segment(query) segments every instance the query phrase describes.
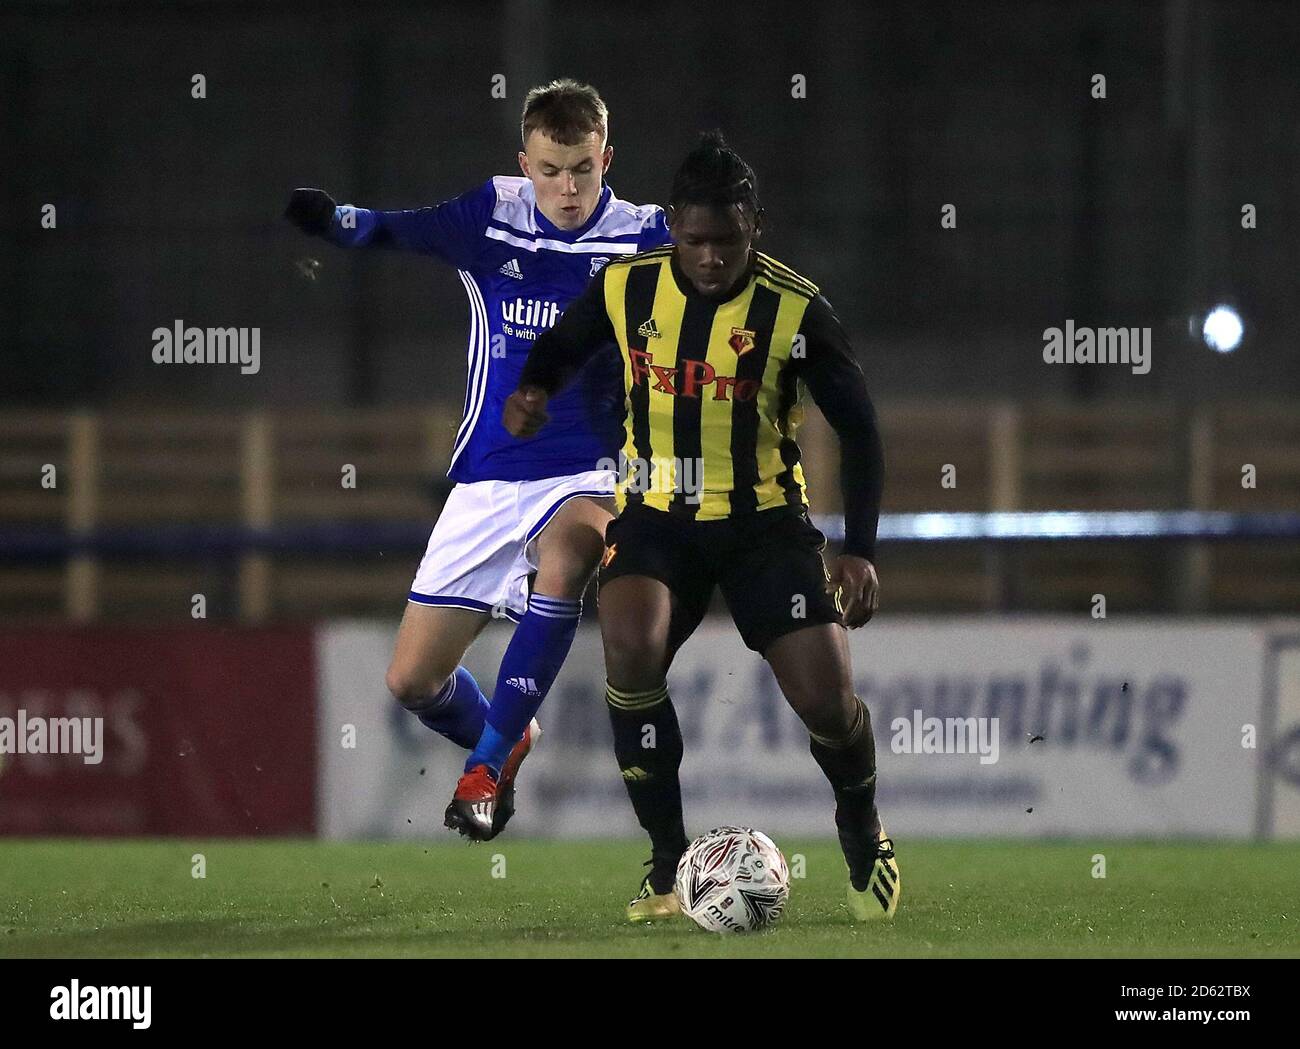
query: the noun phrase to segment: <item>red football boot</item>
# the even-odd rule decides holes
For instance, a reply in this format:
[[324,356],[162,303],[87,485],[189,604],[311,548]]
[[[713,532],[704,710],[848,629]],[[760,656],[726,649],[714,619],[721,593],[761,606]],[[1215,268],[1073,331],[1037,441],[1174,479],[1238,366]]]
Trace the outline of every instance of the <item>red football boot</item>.
[[493,836],[493,824],[498,794],[498,781],[488,766],[481,764],[475,766],[463,775],[458,782],[452,801],[446,809],[444,820],[445,826],[474,841],[485,841]]
[[535,718],[525,730],[524,735],[511,751],[499,776],[495,776],[487,765],[475,765],[459,779],[452,801],[445,812],[444,825],[475,841],[487,841],[498,835],[515,812],[515,782],[520,766],[540,737],[541,730]]
[[520,741],[515,745],[502,768],[498,783],[496,806],[494,813],[492,830],[489,839],[500,833],[515,812],[515,781],[521,764],[539,740],[542,732],[537,721],[534,718],[526,728]]

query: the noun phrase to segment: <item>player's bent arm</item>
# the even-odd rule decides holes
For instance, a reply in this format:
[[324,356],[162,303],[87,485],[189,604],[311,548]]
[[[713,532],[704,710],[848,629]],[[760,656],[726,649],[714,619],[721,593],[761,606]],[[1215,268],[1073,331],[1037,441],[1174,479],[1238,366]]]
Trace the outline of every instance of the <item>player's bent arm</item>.
[[884,479],[884,454],[875,413],[864,376],[837,317],[827,301],[820,294],[809,303],[799,333],[805,336],[806,353],[800,372],[814,400],[837,435],[841,446],[841,479],[845,520],[843,553],[873,562]]
[[545,390],[536,386],[521,386],[511,393],[503,406],[502,421],[503,428],[515,438],[531,438],[549,421],[549,415],[545,412],[548,396]]
[[599,351],[609,350],[616,336],[606,308],[604,282],[606,270],[602,269],[590,282],[582,294],[572,301],[554,325],[538,337],[531,348],[517,385],[517,392],[530,388],[540,391],[548,398],[563,389]]

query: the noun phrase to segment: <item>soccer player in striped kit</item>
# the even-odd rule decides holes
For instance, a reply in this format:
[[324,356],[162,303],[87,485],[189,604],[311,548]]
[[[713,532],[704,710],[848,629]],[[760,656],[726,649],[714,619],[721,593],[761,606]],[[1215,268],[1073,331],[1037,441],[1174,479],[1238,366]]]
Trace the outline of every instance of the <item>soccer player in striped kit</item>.
[[[611,262],[535,346],[506,409],[505,424],[516,436],[545,435],[550,401],[589,361],[609,356],[609,341],[617,342],[630,416],[624,459],[632,469],[620,482],[621,515],[609,525],[600,577],[600,617],[607,669],[607,699],[619,765],[638,820],[651,838],[651,869],[626,914],[633,922],[680,912],[673,888],[677,862],[687,847],[678,774],[684,746],[665,678],[674,655],[705,615],[715,586],[721,589],[745,645],[769,662],[782,692],[809,732],[811,752],[834,792],[836,829],[849,872],[848,905],[856,920],[893,918],[901,893],[898,867],[876,807],[876,753],[869,711],[854,693],[846,629],[866,624],[879,603],[874,549],[883,483],[883,451],[866,382],[839,321],[815,284],[755,248],[762,217],[753,170],[716,134],[706,135],[675,174],[668,217],[675,244]],[[821,557],[826,539],[808,519],[806,489],[796,436],[802,381],[840,438],[845,542],[829,573]],[[678,476],[672,485],[646,483],[661,462]]]
[[[614,514],[614,474],[607,469],[621,442],[621,371],[616,358],[594,361],[550,407],[552,424],[544,438],[528,443],[516,442],[499,422],[506,399],[515,387],[532,344],[608,261],[665,244],[669,239],[661,208],[620,201],[603,181],[612,159],[606,106],[592,87],[563,79],[528,92],[521,121],[520,177],[500,176],[437,206],[384,212],[337,204],[321,189],[295,189],[285,215],[302,229],[344,247],[392,248],[431,256],[457,269],[471,305],[467,390],[448,475],[456,483],[434,527],[409,595],[387,678],[388,689],[421,722],[471,751],[444,822],[475,841],[495,837],[514,812],[514,779],[538,732],[535,714],[568,654],[580,616],[582,595],[603,554],[604,528]],[[494,613],[517,623],[489,702],[460,659]]]

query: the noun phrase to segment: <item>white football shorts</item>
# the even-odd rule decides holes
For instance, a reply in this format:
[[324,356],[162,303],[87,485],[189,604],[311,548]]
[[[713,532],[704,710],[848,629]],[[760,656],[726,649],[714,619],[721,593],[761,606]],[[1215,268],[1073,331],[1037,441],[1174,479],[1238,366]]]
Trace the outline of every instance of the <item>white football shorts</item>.
[[518,482],[488,480],[454,486],[434,527],[410,591],[409,602],[455,607],[501,615],[517,623],[527,609],[530,575],[537,570],[536,541],[546,524],[567,501],[578,496],[613,497],[616,477],[612,471],[595,470],[568,476]]

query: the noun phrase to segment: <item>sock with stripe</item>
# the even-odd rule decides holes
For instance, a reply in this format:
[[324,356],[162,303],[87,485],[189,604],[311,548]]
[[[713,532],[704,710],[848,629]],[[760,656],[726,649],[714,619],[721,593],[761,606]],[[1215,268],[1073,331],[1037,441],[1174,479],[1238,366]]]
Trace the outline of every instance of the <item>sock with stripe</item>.
[[503,657],[484,729],[465,765],[466,770],[483,763],[498,774],[510,753],[541,706],[568,654],[581,616],[582,599],[569,600],[533,593]]
[[683,754],[683,743],[679,724],[665,683],[648,691],[632,692],[616,689],[607,682],[606,699],[615,740],[615,752],[628,795],[640,824],[651,838],[652,852],[651,887],[656,894],[671,891],[677,863],[687,847],[678,772]]
[[871,871],[869,861],[874,855],[874,843],[880,832],[880,823],[875,801],[877,776],[875,744],[869,712],[859,698],[852,725],[846,738],[833,739],[812,735],[810,745],[812,754],[833,788],[836,801],[836,825],[842,849],[849,864],[851,880],[858,891],[865,891]]
[[473,748],[482,733],[489,704],[470,672],[464,666],[459,666],[438,691],[417,707],[408,707],[425,726],[438,732],[465,749]]

